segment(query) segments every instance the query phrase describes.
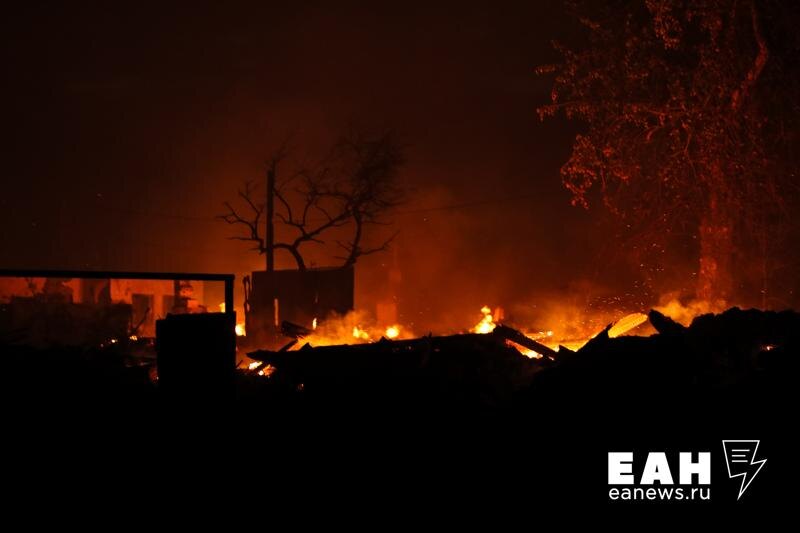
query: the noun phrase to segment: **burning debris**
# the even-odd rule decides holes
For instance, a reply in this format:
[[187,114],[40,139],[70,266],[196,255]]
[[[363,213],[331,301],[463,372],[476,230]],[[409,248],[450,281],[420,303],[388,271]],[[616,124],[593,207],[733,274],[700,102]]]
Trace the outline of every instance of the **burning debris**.
[[[278,377],[307,391],[350,390],[385,388],[395,390],[411,383],[446,383],[457,388],[465,387],[493,406],[509,401],[515,393],[529,386],[537,373],[575,355],[571,349],[554,344],[552,330],[527,334],[495,321],[496,317],[503,317],[503,311],[485,306],[481,310],[482,318],[469,332],[450,335],[429,335],[418,338],[399,338],[402,330],[399,326],[390,326],[375,340],[377,328],[369,330],[358,324],[352,325],[346,320],[328,322],[328,334],[320,334],[321,325],[311,329],[295,324],[284,322],[281,329],[292,341],[279,350],[258,350],[247,353],[252,361],[245,372],[259,376]],[[636,328],[648,319],[640,313],[627,316],[604,330],[603,334],[617,337]]]
[[383,338],[392,340],[414,338],[413,333],[410,328],[396,324],[380,325],[365,312],[352,311],[344,315],[332,315],[323,320],[314,317],[308,327],[285,320],[281,323],[280,330],[282,336],[302,341],[288,349],[299,350],[303,344],[309,344],[313,346],[322,346],[369,343],[376,342]]
[[[786,352],[797,350],[797,333],[800,329],[800,315],[791,312],[777,313],[732,309],[718,315],[701,315],[685,327],[657,311],[627,315],[581,343],[576,349],[558,345],[549,331],[528,334],[493,320],[499,313],[482,308],[483,319],[468,333],[392,340],[385,336],[369,343],[357,335],[340,344],[313,345],[314,331],[302,332],[283,350],[255,350],[247,354],[253,361],[244,373],[270,377],[269,382],[320,401],[345,397],[363,400],[381,398],[392,403],[407,401],[409,394],[449,402],[456,398],[491,408],[547,401],[551,394],[585,397],[585,391],[624,391],[643,380],[657,389],[691,391],[704,394],[718,387],[752,380],[755,371],[787,366]],[[657,332],[649,337],[627,336],[647,323]]]
[[[477,333],[483,334],[492,332],[495,329],[496,325],[494,321],[494,316],[491,309],[487,306],[481,307],[481,312],[483,316],[479,323],[472,328],[472,332]],[[494,315],[501,315],[502,313],[498,311]]]
[[[529,383],[532,376],[552,361],[548,359],[532,359],[523,355],[514,347],[514,343],[520,343],[537,351],[551,355],[555,352],[509,328],[498,326],[489,334],[470,333],[446,336],[427,336],[414,339],[392,340],[382,337],[378,342],[314,347],[307,343],[297,350],[270,351],[260,350],[248,353],[249,357],[275,369],[274,375],[316,393],[333,390],[346,391],[350,394],[359,391],[395,391],[408,387],[414,389],[438,384],[463,391],[470,390],[491,404],[509,400],[512,393]],[[252,369],[263,368],[258,364]]]
[[[246,357],[233,313],[179,314],[158,322],[161,332],[156,341],[124,328],[93,345],[102,354],[117,354],[125,368],[152,384],[156,381],[147,368],[126,362],[136,350],[146,355],[158,351],[158,389],[206,394],[210,386],[223,396],[240,388],[246,380],[244,397],[258,397],[262,386],[269,389],[268,398],[301,396],[322,402],[344,396],[368,404],[375,399],[402,403],[412,397],[492,409],[547,399],[550,394],[584,396],[586,391],[626,390],[643,375],[658,387],[696,391],[742,383],[765,374],[782,379],[793,374],[786,370],[793,360],[788,355],[797,352],[798,315],[792,312],[776,313],[732,309],[720,314],[704,314],[687,321],[687,316],[706,307],[698,303],[682,306],[672,303],[667,306],[674,318],[657,311],[627,314],[594,334],[580,336],[580,328],[545,329],[520,327],[501,307],[483,306],[468,332],[416,336],[410,328],[398,323],[381,323],[362,312],[353,311],[340,316],[314,317],[304,325],[284,320],[279,327],[282,342],[275,348],[250,351]],[[632,334],[655,332],[647,338]],[[240,361],[235,364],[238,341]]]
[[[278,353],[303,351],[322,347],[362,345],[397,340],[414,340],[409,330],[398,325],[393,325],[383,328],[373,325],[363,326],[370,323],[365,314],[352,312],[343,317],[336,317],[320,322],[315,318],[310,329],[298,324],[286,321],[281,324],[280,330],[283,335],[293,340],[278,349]],[[560,349],[570,352],[581,347],[592,338],[571,340],[568,347],[561,345],[562,339],[557,339],[551,330],[528,333],[524,333],[506,325],[495,322],[495,317],[503,317],[503,310],[499,306],[493,311],[487,305],[480,309],[482,317],[467,335],[486,335],[493,334],[522,355],[535,359],[547,358],[552,361],[556,358]],[[626,316],[610,325],[606,332],[612,338],[628,333],[647,321],[647,315],[635,313]],[[464,334],[436,336],[429,334],[427,338],[437,338],[444,339]],[[257,363],[250,363],[248,370],[261,369]],[[266,354],[271,350],[257,350],[251,354]]]

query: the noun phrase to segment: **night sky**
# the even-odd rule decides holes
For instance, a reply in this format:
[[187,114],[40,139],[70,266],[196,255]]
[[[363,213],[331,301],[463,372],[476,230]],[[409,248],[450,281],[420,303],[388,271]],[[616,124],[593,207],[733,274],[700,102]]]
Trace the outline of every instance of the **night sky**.
[[[267,158],[280,141],[290,137],[294,158],[314,159],[351,125],[393,129],[408,149],[403,175],[411,201],[392,218],[400,232],[394,252],[368,257],[357,265],[357,303],[368,307],[395,256],[402,274],[401,309],[405,316],[460,324],[483,304],[527,305],[580,279],[601,282],[596,258],[603,248],[598,208],[588,212],[572,207],[557,170],[567,157],[576,126],[559,119],[540,123],[534,109],[549,99],[550,80],[534,75],[535,66],[556,59],[550,40],[568,38],[571,30],[559,1],[512,4],[414,3],[289,3],[204,7],[197,4],[96,7],[37,3],[2,17],[3,184],[0,267],[236,272],[238,276],[263,266],[263,257],[248,251],[245,243],[226,240],[233,230],[214,218],[242,180],[262,178]],[[292,267],[289,256],[278,254],[278,267]]]

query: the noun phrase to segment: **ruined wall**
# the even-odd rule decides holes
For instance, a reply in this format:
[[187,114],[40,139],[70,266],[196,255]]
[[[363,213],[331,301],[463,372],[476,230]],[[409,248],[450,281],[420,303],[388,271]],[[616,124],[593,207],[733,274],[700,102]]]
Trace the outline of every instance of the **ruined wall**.
[[[253,273],[252,277],[253,283],[250,298],[251,313],[248,319],[249,327],[261,329],[273,327],[277,318],[278,325],[285,320],[310,328],[314,318],[323,319],[333,313],[343,315],[354,308],[354,268],[327,268],[325,269],[310,269],[304,272],[296,270],[281,270],[273,272],[259,271]],[[277,311],[274,305],[277,300]]]
[[[28,305],[22,300],[29,299],[40,301],[40,306],[73,304],[77,306],[104,307],[121,304],[130,305],[132,326],[140,326],[137,332],[138,336],[155,337],[155,321],[162,318],[172,311],[175,303],[175,286],[172,280],[159,280],[55,278],[0,277],[0,304],[11,304],[13,300],[17,300],[17,307]],[[190,290],[184,289],[181,294],[186,300],[188,312],[203,312],[206,308],[204,297],[204,282],[192,281]],[[211,311],[218,311],[216,304],[212,304]]]

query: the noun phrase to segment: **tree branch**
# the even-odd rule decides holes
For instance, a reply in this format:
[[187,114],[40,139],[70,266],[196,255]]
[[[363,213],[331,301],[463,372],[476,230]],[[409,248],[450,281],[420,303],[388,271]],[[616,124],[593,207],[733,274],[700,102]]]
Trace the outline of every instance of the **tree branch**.
[[761,30],[755,1],[753,0],[750,5],[751,9],[751,22],[754,34],[759,50],[753,64],[741,84],[739,88],[734,91],[731,98],[731,108],[736,113],[741,107],[749,92],[760,76],[769,57],[769,50]]
[[244,199],[246,203],[250,208],[252,212],[251,217],[246,217],[239,212],[228,202],[224,202],[227,212],[216,217],[231,225],[245,226],[247,235],[230,237],[231,240],[237,240],[253,242],[255,243],[254,249],[261,253],[265,253],[265,242],[260,233],[259,227],[261,217],[264,211],[264,206],[255,203],[252,199],[253,187],[251,182],[246,182],[243,190],[238,190],[238,196]]
[[[343,266],[351,266],[359,257],[387,249],[394,236],[376,248],[362,249],[361,244],[365,226],[382,224],[382,216],[403,200],[396,178],[397,170],[403,162],[402,154],[389,133],[371,139],[361,136],[345,137],[335,146],[330,155],[313,171],[298,171],[274,189],[273,196],[280,207],[273,216],[283,224],[296,232],[291,239],[273,244],[273,248],[288,251],[301,271],[306,270],[306,264],[300,251],[302,245],[309,242],[325,244],[322,235],[354,222],[353,237],[347,244],[337,243],[348,251]],[[217,217],[229,224],[243,227],[246,231],[232,239],[257,243],[256,250],[264,254],[266,243],[260,232],[265,206],[253,200],[254,194],[251,184],[247,182],[237,195],[250,214],[239,211],[231,203],[225,202],[227,212]],[[272,160],[273,167],[283,155],[282,150]]]
[[336,244],[348,252],[348,257],[338,256],[336,258],[344,260],[342,267],[346,268],[355,264],[359,258],[365,256],[380,252],[384,252],[389,250],[391,244],[399,234],[399,230],[382,242],[381,245],[371,248],[352,247],[352,243],[344,243],[338,240]]

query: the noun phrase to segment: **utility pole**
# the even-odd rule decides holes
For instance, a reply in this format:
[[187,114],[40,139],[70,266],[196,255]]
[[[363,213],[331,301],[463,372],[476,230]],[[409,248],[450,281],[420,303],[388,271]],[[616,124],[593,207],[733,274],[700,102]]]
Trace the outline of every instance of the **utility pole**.
[[277,160],[273,160],[267,171],[267,178],[266,219],[266,241],[265,245],[266,261],[266,268],[267,272],[274,272],[274,197]]

